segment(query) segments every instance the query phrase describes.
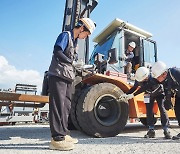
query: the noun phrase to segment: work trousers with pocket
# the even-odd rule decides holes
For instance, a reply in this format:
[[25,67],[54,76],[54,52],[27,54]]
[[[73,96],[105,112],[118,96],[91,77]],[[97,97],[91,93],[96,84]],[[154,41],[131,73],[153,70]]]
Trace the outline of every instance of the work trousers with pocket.
[[56,141],[59,141],[64,140],[64,136],[69,134],[68,125],[68,119],[70,112],[71,107],[72,89],[72,83],[55,76],[49,76],[49,118],[51,134],[52,138]]
[[164,105],[164,98],[163,96],[160,96],[156,97],[150,97],[150,103],[146,103],[146,107],[147,121],[147,125],[150,127],[154,127],[154,121],[155,123],[153,108],[155,99],[157,102],[160,113],[161,119],[161,123],[163,127],[164,128],[168,128],[169,123],[169,119],[165,108]]
[[175,99],[175,103],[174,107],[176,118],[178,121],[179,127],[180,125],[180,96],[176,96]]

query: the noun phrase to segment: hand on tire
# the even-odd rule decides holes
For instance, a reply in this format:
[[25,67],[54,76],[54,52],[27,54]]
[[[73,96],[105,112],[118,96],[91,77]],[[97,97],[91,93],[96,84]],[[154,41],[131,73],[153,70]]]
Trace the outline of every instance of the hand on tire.
[[128,94],[127,96],[127,100],[129,100],[133,98],[134,96],[134,94]]
[[135,96],[132,94],[123,94],[119,97],[119,101],[123,101],[128,102],[128,100],[133,98]]
[[119,101],[121,101],[128,102],[127,98],[127,94],[123,94],[119,97]]

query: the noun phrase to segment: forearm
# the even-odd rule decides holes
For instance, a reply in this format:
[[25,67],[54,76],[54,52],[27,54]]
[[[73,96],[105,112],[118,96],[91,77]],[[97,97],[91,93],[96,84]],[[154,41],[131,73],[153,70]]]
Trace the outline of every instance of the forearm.
[[55,58],[56,56],[59,60],[60,61],[65,63],[69,63],[72,64],[73,60],[72,60],[65,55],[59,46],[55,46],[54,49],[53,54],[54,52]]
[[127,55],[127,59],[131,59],[135,56],[133,55],[135,54],[131,53]]
[[146,85],[142,85],[134,94],[134,96],[138,95],[144,92],[149,90],[150,87],[149,84],[144,84]]
[[174,88],[172,88],[173,82],[170,80],[167,85],[167,88],[165,88],[165,92],[166,100],[169,100],[170,102],[171,98],[172,91],[170,90]]
[[127,93],[127,94],[131,94],[135,92],[133,91],[136,91],[139,85],[137,81],[136,80],[133,87],[131,87],[131,88]]
[[127,94],[131,94],[138,88],[134,86],[127,92]]
[[141,94],[141,93],[146,91],[145,90],[142,86],[141,88],[137,90],[134,94],[134,96]]

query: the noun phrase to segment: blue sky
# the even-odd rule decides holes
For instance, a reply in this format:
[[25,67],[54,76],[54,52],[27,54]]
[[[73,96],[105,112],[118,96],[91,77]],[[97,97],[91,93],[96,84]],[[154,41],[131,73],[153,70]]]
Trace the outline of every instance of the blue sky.
[[[64,14],[65,0],[0,0],[0,88],[7,87],[13,87],[16,82],[27,82],[31,84],[38,84],[40,87],[44,71],[48,69],[50,62],[54,43],[62,28],[63,18]],[[152,39],[156,41],[158,46],[158,59],[166,62],[168,66],[175,66],[180,67],[180,52],[179,48],[180,40],[180,1],[178,0],[104,0],[99,0],[99,3],[91,15],[91,18],[96,22],[97,26],[96,30],[90,38],[90,46],[92,51],[93,44],[92,39],[106,26],[115,18],[119,18],[152,33],[153,37]],[[34,81],[30,79],[35,78]]]

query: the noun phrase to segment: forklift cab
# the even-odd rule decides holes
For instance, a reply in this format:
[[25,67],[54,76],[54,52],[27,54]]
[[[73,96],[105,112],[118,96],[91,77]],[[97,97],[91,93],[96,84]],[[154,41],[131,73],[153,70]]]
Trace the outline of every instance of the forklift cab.
[[156,61],[157,61],[157,51],[156,42],[152,40],[148,39],[153,35],[141,29],[123,21],[119,19],[116,19],[107,27],[96,37],[95,37],[93,41],[97,43],[91,55],[90,60],[90,64],[96,64],[98,67],[98,72],[104,74],[108,71],[113,71],[123,73],[125,73],[125,68],[126,62],[122,59],[123,55],[124,55],[129,43],[133,41],[137,44],[133,51],[134,55],[133,59],[132,60],[132,74],[133,72],[134,74],[138,67],[143,66],[150,68],[152,64]]

